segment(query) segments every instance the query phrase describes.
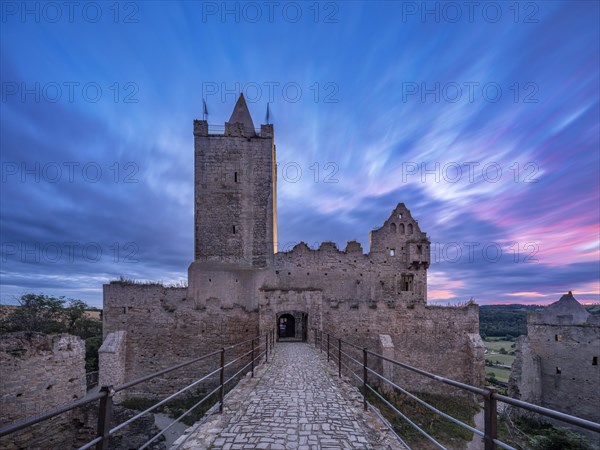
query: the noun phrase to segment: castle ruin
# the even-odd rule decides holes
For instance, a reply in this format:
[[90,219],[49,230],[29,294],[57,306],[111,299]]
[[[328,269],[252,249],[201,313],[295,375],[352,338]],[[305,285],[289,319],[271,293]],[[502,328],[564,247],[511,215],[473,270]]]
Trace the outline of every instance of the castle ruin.
[[[276,151],[273,125],[268,124],[255,128],[244,98],[240,96],[229,120],[220,133],[211,133],[206,120],[194,120],[195,189],[194,260],[189,267],[187,288],[168,288],[157,284],[111,283],[104,286],[104,334],[106,343],[101,350],[100,384],[115,384],[212,351],[224,345],[252,338],[276,328],[280,339],[314,340],[313,330],[317,329],[382,352],[406,363],[477,386],[483,386],[483,344],[479,336],[478,306],[444,307],[427,305],[427,272],[430,262],[430,241],[404,204],[398,204],[381,227],[370,232],[370,250],[365,254],[360,243],[351,240],[342,251],[332,242],[323,242],[317,250],[301,242],[288,252],[277,252],[277,190]],[[417,380],[403,373],[402,382],[419,391],[429,380]],[[164,383],[143,388],[155,395],[171,391]],[[192,381],[194,373],[179,374],[179,385]]]
[[509,382],[509,392],[512,397],[596,422],[600,422],[600,368],[598,364],[600,353],[600,315],[588,313],[570,292],[539,312],[530,312],[527,319],[527,336],[520,336],[517,342],[516,355]]

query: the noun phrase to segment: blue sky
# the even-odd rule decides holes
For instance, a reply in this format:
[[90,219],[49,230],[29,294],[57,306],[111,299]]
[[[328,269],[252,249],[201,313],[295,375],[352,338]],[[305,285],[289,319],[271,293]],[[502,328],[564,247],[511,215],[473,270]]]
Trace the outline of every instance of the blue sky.
[[267,101],[275,128],[278,157],[279,249],[285,249],[302,240],[312,246],[330,239],[343,248],[348,240],[357,239],[368,249],[368,231],[381,225],[398,202],[404,202],[432,241],[432,263],[429,273],[429,300],[439,304],[463,302],[472,297],[479,303],[548,303],[570,289],[580,301],[599,301],[599,2],[482,2],[471,9],[462,2],[281,2],[272,6],[266,2],[139,2],[107,3],[85,2],[70,8],[61,2],[3,2],[1,24],[1,246],[1,300],[8,303],[26,291],[68,296],[101,306],[102,284],[119,276],[172,283],[185,280],[193,254],[193,119],[202,118],[202,97],[206,98],[210,124],[222,125],[229,117],[238,92],[244,92],[256,125],[264,123]]

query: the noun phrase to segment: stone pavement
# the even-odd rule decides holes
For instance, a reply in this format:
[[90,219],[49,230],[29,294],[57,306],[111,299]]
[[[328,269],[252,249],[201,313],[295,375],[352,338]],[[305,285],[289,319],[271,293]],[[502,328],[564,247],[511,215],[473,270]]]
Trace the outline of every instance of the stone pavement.
[[224,413],[211,416],[198,430],[193,433],[181,448],[188,449],[240,450],[251,449],[276,449],[313,450],[362,449],[385,450],[405,449],[373,412],[363,412],[362,407],[362,397],[356,388],[338,378],[335,370],[317,350],[305,343],[278,343],[273,358],[269,364],[260,366],[253,379],[247,377],[226,397]]

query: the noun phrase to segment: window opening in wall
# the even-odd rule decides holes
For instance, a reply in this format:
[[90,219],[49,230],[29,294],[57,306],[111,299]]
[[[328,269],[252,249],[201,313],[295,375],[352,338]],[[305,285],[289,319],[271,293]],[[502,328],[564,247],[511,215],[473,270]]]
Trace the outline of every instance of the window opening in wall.
[[417,245],[417,254],[422,255],[422,245]]
[[389,255],[391,256],[395,256],[395,249],[390,249],[389,251]]
[[236,228],[234,224],[232,227],[232,230],[233,234],[236,234]]
[[234,182],[237,183],[238,181],[238,173],[236,172],[234,172]]
[[402,274],[401,277],[401,285],[400,287],[401,291],[412,291],[413,289],[413,275],[411,274]]
[[127,307],[123,307],[123,314],[126,314],[127,312]]
[[595,355],[592,359],[592,365],[597,366],[598,364],[598,357],[596,356]]
[[563,336],[559,334],[556,334],[555,337],[555,341],[557,342],[561,342],[563,340]]
[[402,219],[402,213],[399,213],[398,216],[399,219]]
[[395,223],[391,223],[390,225],[390,229],[391,233],[396,233],[397,230],[396,225]]
[[561,369],[560,367],[556,367],[556,374],[561,374]]
[[404,234],[405,232],[405,225],[401,223],[399,226],[399,232],[400,234]]
[[413,226],[412,224],[408,224],[408,234],[413,234]]

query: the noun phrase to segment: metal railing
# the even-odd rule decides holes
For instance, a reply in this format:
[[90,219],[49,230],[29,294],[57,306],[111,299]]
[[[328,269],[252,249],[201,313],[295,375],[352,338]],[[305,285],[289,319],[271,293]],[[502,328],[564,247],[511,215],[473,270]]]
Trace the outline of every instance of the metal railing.
[[[228,346],[199,357],[116,386],[102,386],[99,392],[88,395],[81,399],[32,417],[20,420],[0,427],[0,438],[32,426],[64,413],[99,400],[98,416],[96,438],[82,446],[77,450],[84,450],[95,446],[96,450],[108,450],[110,436],[145,415],[168,402],[214,375],[219,374],[219,384],[195,404],[144,444],[139,449],[145,449],[173,426],[214,395],[218,393],[219,412],[223,412],[223,407],[225,395],[225,387],[249,368],[253,378],[256,365],[264,358],[268,364],[269,355],[273,353],[275,338],[275,330],[269,330],[263,335]],[[218,357],[219,367],[150,407],[119,424],[111,428],[111,422],[113,407],[113,397],[117,393],[198,362]],[[251,359],[232,375],[225,380],[225,370],[237,362],[241,364],[246,356]],[[242,352],[226,363],[226,353],[235,349]],[[245,346],[249,347],[247,351],[243,351]]]
[[[351,343],[314,328],[315,347],[327,353],[327,361],[337,360],[338,376],[342,377],[342,368],[346,369],[362,387],[364,411],[368,410],[367,392],[371,392],[427,439],[441,450],[446,448],[404,414],[394,405],[384,397],[380,393],[376,388],[369,383],[369,372],[383,382],[391,386],[440,416],[466,429],[483,438],[486,450],[495,450],[499,447],[509,450],[517,450],[506,443],[499,440],[497,424],[498,410],[497,401],[594,432],[600,433],[600,424],[584,419],[499,394],[492,387],[479,388],[431,373],[400,362]],[[484,431],[479,430],[445,413],[411,393],[369,366],[371,359],[389,363],[406,370],[473,394],[482,398],[484,409]],[[356,373],[348,364],[354,364],[357,368],[362,369],[362,375]],[[351,349],[359,352],[358,359],[347,353]],[[344,357],[347,363],[343,363]]]
[[[224,134],[226,130],[226,129],[225,125],[213,125],[209,124],[208,126],[208,130],[209,134]],[[261,128],[254,128],[254,132],[258,135],[262,134],[261,133]]]

